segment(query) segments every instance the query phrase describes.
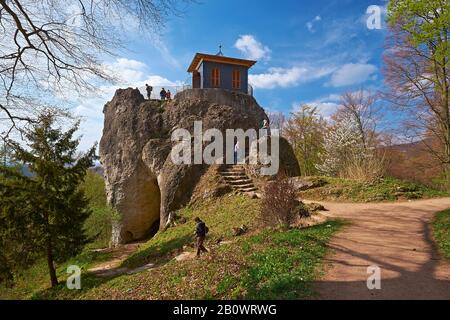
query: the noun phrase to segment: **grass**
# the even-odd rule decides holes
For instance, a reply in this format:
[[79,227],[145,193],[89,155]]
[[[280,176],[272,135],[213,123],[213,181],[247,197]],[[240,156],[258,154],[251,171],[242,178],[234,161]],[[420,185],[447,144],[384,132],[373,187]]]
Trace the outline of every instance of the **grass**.
[[324,177],[314,177],[311,179],[323,181],[323,185],[315,188],[300,192],[300,197],[307,199],[316,200],[359,202],[377,202],[403,200],[421,199],[450,196],[450,193],[436,190],[412,182],[404,181],[389,177],[381,179],[375,182],[363,182],[347,179]]
[[450,260],[450,209],[437,213],[432,225],[433,227],[433,234],[439,250],[443,257]]
[[185,208],[179,211],[177,215],[186,218],[187,222],[170,229],[165,232],[160,232],[148,242],[137,252],[131,256],[124,262],[123,266],[130,267],[134,267],[141,266],[149,262],[160,262],[171,258],[182,249],[184,245],[194,242],[194,236],[195,224],[194,219],[197,215],[206,222],[210,230],[208,235],[209,243],[213,243],[219,239],[227,239],[231,237],[232,233],[232,227],[238,227],[243,224],[255,226],[254,220],[259,211],[259,200],[251,201],[246,197],[241,196],[235,197],[226,196],[216,200],[208,201],[196,209],[192,208]]
[[[63,283],[68,275],[66,271],[69,265],[77,265],[84,271],[88,269],[93,265],[109,258],[109,254],[91,251],[94,249],[108,247],[111,236],[112,221],[118,218],[118,214],[106,204],[106,198],[104,180],[100,175],[88,170],[85,180],[81,186],[89,200],[90,208],[92,212],[91,216],[85,221],[86,234],[94,240],[87,245],[84,251],[79,255],[63,263],[57,264],[57,271],[58,279]],[[33,264],[30,268],[24,270],[14,275],[15,279],[15,286],[11,288],[0,287],[0,299],[25,299],[32,298],[34,292],[38,292],[48,288],[50,284],[48,273],[48,269],[46,260],[42,259]]]
[[[50,281],[48,273],[47,260],[43,259],[38,261],[29,268],[20,273],[15,275],[15,285],[11,288],[0,287],[0,300],[21,299],[34,299],[37,293],[49,290],[50,285]],[[77,265],[84,272],[95,264],[109,259],[109,254],[105,253],[96,252],[89,250],[85,250],[83,253],[59,265],[57,269],[57,274],[60,284],[57,290],[65,287],[65,281],[69,275],[67,272],[67,267],[71,265]]]
[[119,214],[109,206],[107,205],[105,189],[105,183],[103,177],[96,173],[89,170],[81,187],[89,201],[90,207],[92,213],[85,223],[87,236],[94,238],[94,241],[88,245],[88,248],[101,248],[108,247],[111,239],[112,224],[114,220],[120,219]]
[[320,274],[320,262],[326,252],[326,244],[334,233],[344,224],[340,221],[332,221],[327,223],[301,230],[297,229],[286,231],[273,231],[267,230],[243,243],[244,249],[248,253],[252,252],[249,268],[243,272],[242,279],[238,284],[243,290],[243,297],[247,299],[288,299],[309,298],[314,296],[312,282],[317,279]]
[[[258,221],[261,200],[239,196],[227,196],[213,200],[209,200],[193,208],[185,208],[179,211],[178,215],[186,218],[187,222],[159,233],[141,247],[123,263],[126,267],[137,267],[149,262],[156,263],[156,268],[135,274],[118,276],[114,278],[98,278],[87,272],[82,274],[82,290],[67,290],[64,283],[53,289],[46,288],[42,289],[34,288],[34,294],[27,294],[26,298],[43,299],[289,299],[314,297],[312,282],[319,277],[321,260],[326,252],[326,244],[330,238],[343,224],[339,221],[331,221],[325,224],[305,229],[280,230],[263,228]],[[205,220],[210,230],[206,244],[211,252],[199,259],[193,259],[177,262],[172,258],[184,249],[194,251],[189,245],[193,243],[194,219],[196,215]],[[250,230],[245,234],[236,238],[232,234],[232,228],[246,224]],[[87,259],[85,266],[92,265],[94,261]],[[70,263],[78,264],[79,257]],[[222,240],[222,245],[217,244],[218,239]]]

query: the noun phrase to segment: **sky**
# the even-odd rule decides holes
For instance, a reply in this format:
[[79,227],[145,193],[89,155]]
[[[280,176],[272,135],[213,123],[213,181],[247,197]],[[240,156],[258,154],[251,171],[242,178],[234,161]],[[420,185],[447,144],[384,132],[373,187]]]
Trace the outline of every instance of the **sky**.
[[[126,30],[128,41],[125,49],[115,57],[105,60],[105,65],[122,79],[118,84],[101,86],[102,93],[95,96],[79,97],[74,103],[73,112],[82,118],[81,132],[82,138],[80,148],[84,151],[101,138],[103,123],[103,105],[113,97],[116,89],[120,87],[142,87],[146,83],[156,86],[175,86],[191,82],[187,69],[196,52],[216,54],[220,45],[225,56],[257,60],[257,64],[250,70],[249,80],[254,89],[254,95],[259,104],[268,112],[284,112],[287,116],[302,104],[316,105],[323,116],[328,117],[338,108],[340,93],[362,89],[373,91],[383,88],[382,57],[386,34],[385,16],[386,0],[294,0],[290,1],[234,0],[200,0],[185,6],[181,15],[171,16],[159,38],[141,33],[134,29]],[[381,28],[369,29],[366,23],[370,16],[367,11],[370,6],[379,6],[382,20]]]

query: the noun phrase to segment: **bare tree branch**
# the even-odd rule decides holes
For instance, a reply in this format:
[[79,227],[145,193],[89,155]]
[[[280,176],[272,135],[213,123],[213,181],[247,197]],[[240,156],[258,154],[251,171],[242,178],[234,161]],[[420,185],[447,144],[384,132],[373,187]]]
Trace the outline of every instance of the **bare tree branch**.
[[114,78],[101,62],[106,55],[113,56],[117,50],[122,49],[127,37],[123,30],[130,25],[147,34],[157,34],[161,31],[170,15],[181,15],[183,11],[183,4],[187,5],[193,0],[79,0],[68,3],[64,0],[0,0],[0,119],[8,118],[14,130],[20,127],[20,122],[27,122],[34,117],[38,106],[51,107],[59,96],[63,96],[68,91],[85,94],[89,91],[96,91],[99,83],[105,81],[114,82]]

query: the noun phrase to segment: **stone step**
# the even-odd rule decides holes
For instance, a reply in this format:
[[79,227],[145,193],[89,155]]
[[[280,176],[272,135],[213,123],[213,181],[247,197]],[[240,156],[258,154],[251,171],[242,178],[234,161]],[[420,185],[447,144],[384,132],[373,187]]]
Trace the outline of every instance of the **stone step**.
[[226,167],[221,170],[223,171],[240,171],[245,172],[245,168],[241,166],[233,166],[229,167]]
[[242,184],[236,185],[232,185],[232,187],[240,189],[252,188],[256,188],[255,187],[253,183],[248,183],[250,184]]
[[221,173],[222,176],[226,178],[241,177],[246,177],[248,176],[244,174],[232,173]]
[[250,179],[245,175],[224,175],[226,176],[221,176],[226,180],[231,180],[229,181],[238,180],[243,180]]
[[239,191],[247,193],[248,192],[254,192],[258,190],[256,189],[258,188],[254,187],[249,188],[251,187],[247,188],[238,188]]
[[242,178],[244,179],[226,180],[227,183],[232,184],[240,184],[253,183],[253,181],[252,180],[247,178]]
[[229,184],[233,189],[245,194],[254,194],[258,190],[253,183],[252,179],[248,177],[243,166],[241,165],[228,165],[218,173],[224,178],[225,182]]
[[234,185],[239,184],[246,184],[253,183],[252,180],[248,179],[242,179],[238,180],[232,180],[226,181],[229,183]]
[[246,172],[244,171],[230,170],[232,171],[222,171],[219,173],[224,174],[246,174]]

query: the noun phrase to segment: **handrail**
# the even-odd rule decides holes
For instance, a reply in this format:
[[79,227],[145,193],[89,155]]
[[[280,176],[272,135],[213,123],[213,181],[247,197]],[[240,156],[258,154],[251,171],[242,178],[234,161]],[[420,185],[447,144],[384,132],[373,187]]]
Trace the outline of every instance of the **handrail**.
[[[151,99],[160,99],[160,92],[163,87],[166,91],[170,90],[172,99],[178,93],[182,92],[186,90],[192,89],[192,85],[188,84],[182,84],[178,86],[153,86],[152,94],[151,95]],[[143,87],[138,87],[138,89],[145,98],[147,98],[146,86],[141,86]],[[251,96],[253,96],[253,88],[249,83],[246,93]]]

